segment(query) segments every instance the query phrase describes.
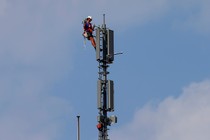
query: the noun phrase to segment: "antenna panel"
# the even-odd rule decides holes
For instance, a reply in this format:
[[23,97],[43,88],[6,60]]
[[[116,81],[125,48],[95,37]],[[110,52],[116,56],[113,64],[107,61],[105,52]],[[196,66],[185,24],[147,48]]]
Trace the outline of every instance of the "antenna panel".
[[100,28],[97,28],[96,31],[96,59],[97,61],[100,60]]
[[103,81],[99,80],[97,82],[97,107],[98,109],[102,109],[101,97],[102,93],[102,82]]
[[114,111],[114,82],[112,80],[108,80],[107,86],[108,98],[108,110],[112,112]]
[[107,58],[108,62],[110,62],[114,61],[114,31],[109,29],[107,31]]

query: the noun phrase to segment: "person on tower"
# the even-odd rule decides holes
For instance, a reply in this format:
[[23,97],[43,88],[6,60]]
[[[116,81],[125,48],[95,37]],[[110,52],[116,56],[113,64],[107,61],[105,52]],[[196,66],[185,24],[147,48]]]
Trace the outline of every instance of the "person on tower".
[[92,46],[96,49],[96,45],[95,40],[93,36],[94,26],[92,26],[91,21],[92,21],[92,17],[90,16],[88,16],[84,21],[83,26],[84,30],[83,35],[84,37],[91,41]]

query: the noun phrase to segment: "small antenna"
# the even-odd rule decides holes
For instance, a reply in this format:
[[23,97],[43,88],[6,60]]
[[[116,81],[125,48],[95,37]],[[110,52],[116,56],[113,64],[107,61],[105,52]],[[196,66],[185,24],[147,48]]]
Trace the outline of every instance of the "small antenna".
[[77,116],[77,140],[80,140],[80,119],[79,121],[80,117],[81,116]]
[[103,28],[106,29],[105,18],[105,14],[103,14]]
[[124,53],[122,52],[118,52],[118,53],[113,54],[115,55],[120,55]]

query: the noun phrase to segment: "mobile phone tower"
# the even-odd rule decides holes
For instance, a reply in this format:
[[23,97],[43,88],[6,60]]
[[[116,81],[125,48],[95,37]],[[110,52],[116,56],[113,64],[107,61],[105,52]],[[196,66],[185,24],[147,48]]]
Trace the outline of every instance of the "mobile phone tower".
[[97,108],[99,112],[98,113],[97,120],[98,122],[97,127],[99,132],[98,135],[98,140],[109,140],[108,137],[108,132],[109,128],[108,127],[112,124],[117,123],[117,117],[113,115],[112,116],[108,116],[108,112],[114,112],[114,84],[113,80],[108,80],[108,76],[109,72],[107,70],[110,65],[113,64],[114,58],[114,31],[107,28],[106,29],[105,18],[105,13],[103,16],[103,24],[100,26],[96,28],[96,60],[99,64],[98,69],[99,67],[99,73],[98,71],[99,77],[97,83]]

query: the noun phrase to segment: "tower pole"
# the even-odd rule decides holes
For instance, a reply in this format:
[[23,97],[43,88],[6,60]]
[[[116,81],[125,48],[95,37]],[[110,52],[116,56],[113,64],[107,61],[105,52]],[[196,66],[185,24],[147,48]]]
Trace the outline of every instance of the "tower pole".
[[[98,138],[98,140],[108,140],[108,128],[111,124],[112,123],[116,123],[117,118],[115,117],[109,117],[107,116],[108,112],[110,112],[114,111],[113,98],[113,82],[109,82],[108,78],[107,78],[109,73],[107,70],[109,66],[113,61],[114,54],[113,49],[113,45],[110,45],[110,42],[113,42],[113,32],[111,32],[106,28],[105,19],[105,14],[103,14],[103,22],[102,26],[97,28],[96,33],[96,60],[97,60],[99,64],[98,69],[99,67],[99,73],[98,71],[99,76],[98,81],[98,92],[97,94],[98,98],[97,98],[99,114],[98,119],[98,123],[97,127],[99,131]],[[110,58],[111,55],[111,60]]]
[[77,116],[77,140],[80,140],[80,116]]

